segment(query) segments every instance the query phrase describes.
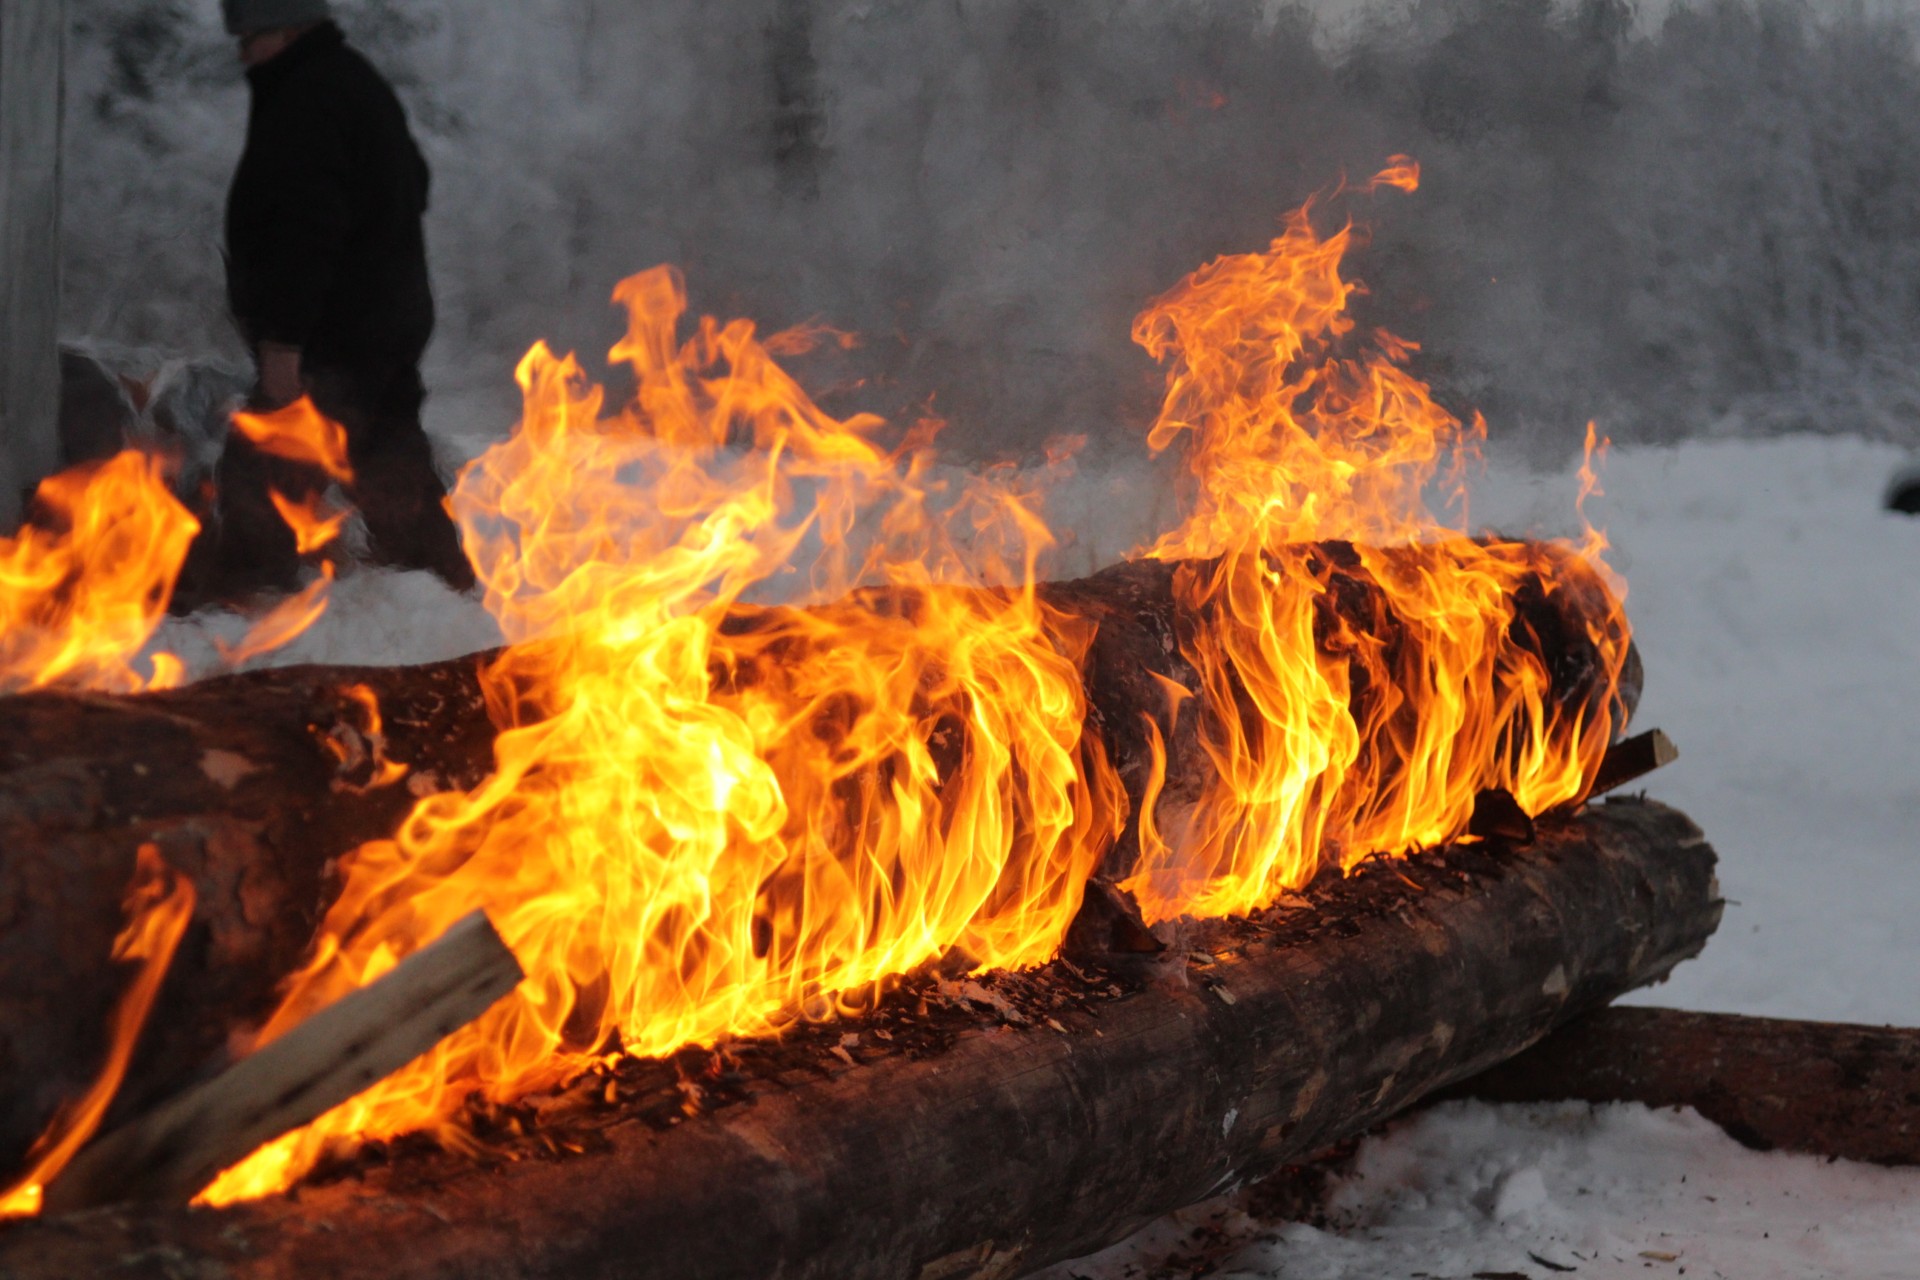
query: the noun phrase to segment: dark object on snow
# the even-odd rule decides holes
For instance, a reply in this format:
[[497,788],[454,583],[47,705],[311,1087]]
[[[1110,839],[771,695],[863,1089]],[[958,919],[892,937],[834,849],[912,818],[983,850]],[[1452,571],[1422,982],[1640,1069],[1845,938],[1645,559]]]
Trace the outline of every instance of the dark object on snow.
[[[344,1280],[412,1280],[459,1275],[697,1280],[779,1275],[794,1280],[1000,1280],[1116,1242],[1152,1218],[1308,1156],[1521,1049],[1566,1020],[1663,975],[1700,950],[1721,916],[1710,847],[1685,816],[1650,803],[1613,803],[1543,823],[1540,842],[1519,855],[1463,847],[1316,883],[1312,909],[1209,925],[1209,957],[1185,987],[1087,993],[1045,1018],[978,1018],[943,1045],[905,1052],[859,1034],[859,1051],[767,1077],[736,1071],[729,1105],[678,1107],[656,1127],[631,1103],[575,1134],[563,1106],[517,1123],[552,1139],[546,1156],[485,1164],[411,1143],[290,1196],[220,1211],[122,1210],[19,1224],[0,1237],[0,1270],[19,1280],[85,1275],[145,1280],[193,1272],[250,1280],[326,1275]],[[743,1045],[736,1059],[786,1052],[781,1045]],[[1028,985],[1071,983],[1064,967]]]
[[1760,1018],[1653,1008],[1612,1008],[1572,1023],[1533,1049],[1453,1090],[1453,1095],[1502,1102],[1586,1101],[1693,1107],[1744,1145],[1890,1165],[1920,1165],[1920,1030]]
[[[466,790],[492,773],[495,732],[477,676],[482,656],[408,668],[298,667],[244,674],[138,698],[30,693],[0,699],[0,919],[0,1167],[12,1168],[59,1104],[81,1093],[97,1073],[108,1012],[125,979],[110,954],[139,847],[149,842],[196,885],[198,904],[106,1129],[189,1085],[207,1060],[273,1007],[275,985],[295,966],[338,885],[327,874],[329,863],[363,843],[391,836],[421,790]],[[1184,623],[1172,591],[1179,564],[1143,560],[1086,579],[1038,587],[1043,604],[1100,625],[1083,663],[1087,736],[1102,743],[1137,813],[1152,770],[1146,716],[1156,717],[1167,746],[1165,795],[1200,796],[1213,766],[1185,714],[1171,727],[1165,680],[1197,685],[1174,640]],[[1594,601],[1570,575],[1557,591],[1526,591],[1525,628],[1566,704],[1592,704],[1601,679],[1587,635]],[[1361,625],[1390,631],[1393,619],[1364,575],[1339,570],[1328,593],[1330,633]],[[357,684],[372,692],[384,716],[384,757],[410,769],[406,783],[372,789],[365,710],[342,690]],[[1121,833],[1101,873],[1124,881],[1138,856],[1137,828]],[[1095,946],[1122,958],[1146,952],[1114,952],[1116,917],[1093,925]],[[764,627],[778,614],[747,609],[739,624]],[[892,607],[912,609],[913,593],[899,593]]]
[[[298,349],[307,386],[319,410],[346,427],[357,482],[350,493],[367,522],[375,562],[434,571],[458,590],[473,586],[473,573],[442,503],[446,493],[419,418],[426,393],[417,368],[435,323],[422,226],[431,179],[392,87],[326,22],[248,73],[253,96],[246,146],[229,194],[227,225],[229,305],[250,350],[269,345]],[[303,492],[321,479],[263,457],[243,439],[233,438],[219,470],[219,517],[186,577],[182,601],[292,586],[300,569],[293,542],[266,495],[269,486]]]
[[1896,473],[1889,486],[1885,501],[1886,509],[1908,515],[1920,515],[1920,464],[1914,464]]

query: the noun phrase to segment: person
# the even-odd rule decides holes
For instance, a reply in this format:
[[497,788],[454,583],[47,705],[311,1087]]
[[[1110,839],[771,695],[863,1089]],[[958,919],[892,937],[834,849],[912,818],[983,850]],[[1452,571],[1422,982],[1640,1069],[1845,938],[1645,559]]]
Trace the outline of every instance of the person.
[[[245,146],[231,183],[226,216],[227,292],[232,316],[257,365],[252,409],[278,409],[308,394],[319,411],[344,426],[354,478],[348,493],[363,515],[374,562],[433,571],[461,591],[473,585],[474,575],[444,504],[446,491],[420,420],[426,394],[419,367],[436,319],[422,232],[431,176],[392,87],[333,23],[328,0],[222,0],[227,31],[236,36],[252,94]],[[274,487],[296,498],[322,481],[318,474],[263,454],[235,431],[218,468],[218,578],[233,593],[292,585],[300,568],[294,538],[267,496]]]

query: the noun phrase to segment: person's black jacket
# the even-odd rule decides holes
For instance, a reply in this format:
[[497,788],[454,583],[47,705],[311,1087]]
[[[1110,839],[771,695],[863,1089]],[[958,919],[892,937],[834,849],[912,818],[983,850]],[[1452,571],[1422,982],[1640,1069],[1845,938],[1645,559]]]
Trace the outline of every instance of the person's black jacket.
[[247,72],[253,92],[246,145],[229,193],[227,228],[229,306],[250,346],[266,341],[302,347],[309,367],[417,362],[427,343],[435,320],[421,224],[428,197],[429,171],[409,131],[403,108],[384,78],[328,22],[303,35],[279,55]]

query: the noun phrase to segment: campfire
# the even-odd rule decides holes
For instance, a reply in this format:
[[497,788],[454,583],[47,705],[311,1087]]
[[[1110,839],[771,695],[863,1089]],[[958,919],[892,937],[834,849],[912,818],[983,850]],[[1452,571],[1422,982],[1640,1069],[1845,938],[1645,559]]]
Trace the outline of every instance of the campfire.
[[[1473,535],[1455,501],[1485,433],[1441,408],[1410,370],[1411,343],[1354,324],[1340,201],[1417,187],[1402,159],[1364,186],[1294,212],[1266,251],[1216,259],[1146,307],[1134,335],[1166,372],[1149,447],[1184,451],[1188,514],[1130,561],[1077,583],[1044,582],[1046,474],[1000,467],[955,484],[935,464],[933,423],[891,437],[877,419],[833,417],[781,365],[827,335],[703,319],[689,327],[681,278],[661,267],[620,285],[634,398],[613,412],[573,359],[536,345],[516,373],[526,404],[517,432],[464,470],[451,503],[507,647],[474,660],[388,672],[294,667],[115,701],[58,690],[160,691],[180,682],[177,662],[141,658],[193,528],[142,454],[49,485],[63,533],[16,540],[9,632],[8,671],[10,742],[62,744],[51,770],[114,782],[15,823],[90,879],[53,888],[17,944],[48,947],[47,980],[0,1007],[0,1021],[127,987],[109,1017],[61,1025],[2,1063],[20,1101],[0,1140],[27,1170],[5,1203],[14,1212],[132,1197],[232,1206],[296,1188],[322,1196],[371,1151],[477,1168],[545,1133],[556,1155],[575,1111],[639,1106],[662,1149],[643,1171],[628,1148],[617,1179],[661,1229],[698,1185],[761,1184],[708,1118],[756,1111],[774,1166],[816,1140],[820,1175],[794,1203],[835,1188],[870,1209],[896,1192],[836,1182],[862,1141],[897,1178],[961,1138],[1005,1141],[1038,1123],[1062,1151],[1078,1105],[1117,1163],[1104,1174],[1073,1162],[1089,1204],[993,1229],[966,1206],[837,1274],[1002,1275],[1092,1245],[1144,1212],[1133,1156],[1164,1168],[1144,1181],[1172,1207],[1246,1171],[1304,1154],[1524,1047],[1571,1014],[1659,976],[1700,946],[1719,916],[1709,849],[1685,820],[1655,806],[1579,807],[1637,771],[1616,748],[1638,697],[1638,660],[1601,535],[1559,544]],[[340,477],[332,425],[303,408],[238,426],[262,447]],[[330,568],[228,656],[236,664],[284,643],[324,609]],[[306,552],[326,546],[346,519],[315,490],[275,498]],[[715,1240],[677,1275],[769,1271],[792,1245],[772,1234],[722,1265]],[[142,1162],[192,1127],[197,1155],[254,1136],[182,1184],[182,1159],[143,1183]],[[254,1071],[260,1106],[234,1120],[238,1084],[184,1093],[217,1054]],[[369,1041],[335,1017],[404,1026],[377,1080],[360,1079]],[[273,1087],[297,1061],[331,1108],[303,1114]],[[793,1104],[793,1071],[816,1072],[841,1131]],[[1220,1083],[1158,1113],[1142,1101],[1185,1071]],[[925,1106],[903,1116],[883,1088],[921,1089]],[[406,1002],[433,956],[440,994]],[[270,1198],[236,1222],[283,1222]],[[1215,1137],[1173,1156],[1185,1124]]]

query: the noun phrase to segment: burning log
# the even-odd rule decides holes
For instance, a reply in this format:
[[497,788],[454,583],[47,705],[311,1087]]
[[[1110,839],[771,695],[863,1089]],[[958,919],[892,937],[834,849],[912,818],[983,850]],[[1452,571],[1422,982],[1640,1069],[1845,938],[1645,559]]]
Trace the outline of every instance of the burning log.
[[1575,1100],[1692,1107],[1744,1145],[1761,1150],[1779,1149],[1888,1165],[1920,1165],[1920,1030],[1774,1019],[1652,1008],[1615,1008],[1600,1011],[1572,1023],[1523,1055],[1461,1085],[1455,1095],[1507,1103]]
[[[159,1277],[193,1269],[244,1280],[425,1276],[714,1277],[1005,1277],[1112,1242],[1159,1214],[1308,1155],[1508,1056],[1575,1016],[1662,975],[1701,947],[1721,915],[1710,847],[1683,815],[1646,802],[1616,802],[1545,821],[1533,847],[1462,846],[1315,882],[1310,904],[1202,926],[1170,980],[1116,996],[1078,994],[1042,1020],[989,989],[975,993],[983,1015],[1000,1000],[999,1025],[962,1032],[947,1048],[889,1049],[876,1014],[826,1029],[812,1066],[726,1075],[667,1073],[665,1118],[616,1104],[587,1142],[568,1130],[561,1105],[546,1110],[559,1147],[592,1147],[598,1154],[519,1160],[493,1169],[419,1147],[286,1197],[216,1211],[122,1210],[18,1224],[0,1236],[0,1269],[23,1280],[60,1276]],[[583,1098],[613,1097],[624,1077],[585,1080]],[[1027,983],[1071,983],[1059,963]],[[752,1063],[751,1045],[735,1047],[731,1062]],[[726,1092],[734,1106],[692,1104]]]
[[[0,918],[10,922],[0,942],[0,1088],[0,1167],[13,1167],[61,1102],[85,1089],[106,1052],[103,1027],[122,980],[109,958],[121,893],[142,844],[194,881],[199,903],[106,1130],[144,1113],[189,1085],[272,1009],[276,984],[297,965],[337,887],[328,870],[341,855],[393,832],[419,796],[475,786],[491,772],[495,728],[477,675],[483,657],[407,669],[301,668],[251,674],[136,698],[38,693],[0,700]],[[1061,615],[1098,624],[1081,669],[1088,701],[1086,730],[1114,760],[1135,814],[1153,773],[1156,740],[1165,741],[1165,796],[1199,796],[1211,769],[1193,717],[1175,716],[1167,689],[1195,689],[1198,678],[1181,651],[1192,622],[1176,602],[1183,564],[1130,563],[1080,582],[1042,586],[1041,599]],[[1539,546],[1539,564],[1560,576],[1558,590],[1522,589],[1514,628],[1552,676],[1554,704],[1589,709],[1622,725],[1638,693],[1637,669],[1620,677],[1617,706],[1605,707],[1611,680],[1588,631],[1612,604],[1578,560]],[[1351,546],[1329,543],[1316,554],[1331,585],[1321,609],[1327,631],[1393,627]],[[1102,869],[1118,880],[1140,859],[1137,817],[1116,842]],[[1385,694],[1356,684],[1358,701]]]

